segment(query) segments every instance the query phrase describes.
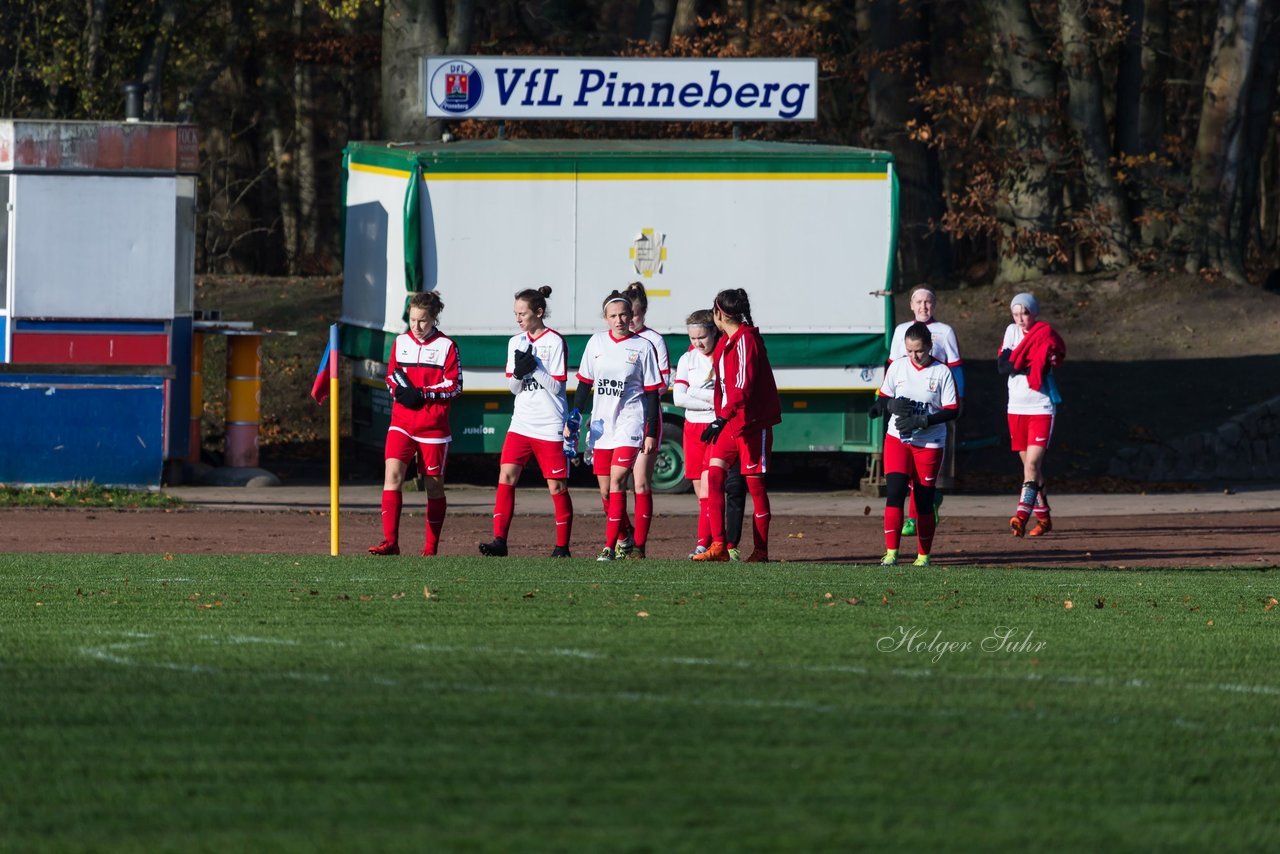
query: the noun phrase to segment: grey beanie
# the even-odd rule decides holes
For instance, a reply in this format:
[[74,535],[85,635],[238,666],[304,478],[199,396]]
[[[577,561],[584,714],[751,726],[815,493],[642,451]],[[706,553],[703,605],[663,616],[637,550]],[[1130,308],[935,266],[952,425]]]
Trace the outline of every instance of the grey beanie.
[[1010,306],[1011,309],[1020,305],[1024,307],[1028,313],[1034,316],[1038,316],[1039,312],[1039,304],[1035,296],[1026,292],[1022,292],[1013,297]]

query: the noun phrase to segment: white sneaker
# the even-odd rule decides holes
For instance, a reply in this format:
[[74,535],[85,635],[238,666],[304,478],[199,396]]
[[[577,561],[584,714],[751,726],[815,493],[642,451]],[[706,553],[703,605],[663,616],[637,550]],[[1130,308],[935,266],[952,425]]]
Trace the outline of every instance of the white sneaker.
[[707,551],[707,546],[702,545],[698,545],[693,552],[688,555],[689,559],[692,559],[698,555],[703,553]]

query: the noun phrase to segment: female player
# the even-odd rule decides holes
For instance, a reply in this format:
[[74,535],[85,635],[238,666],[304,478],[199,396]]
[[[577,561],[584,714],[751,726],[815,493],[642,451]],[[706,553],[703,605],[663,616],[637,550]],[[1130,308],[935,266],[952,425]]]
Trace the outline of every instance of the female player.
[[701,438],[710,445],[707,452],[708,464],[704,473],[713,541],[706,551],[692,559],[703,561],[726,561],[730,559],[726,542],[724,485],[727,469],[739,460],[753,504],[753,551],[746,562],[767,562],[770,507],[764,477],[767,471],[772,442],[772,426],[781,421],[781,408],[775,382],[763,340],[752,321],[749,299],[745,290],[739,288],[719,291],[713,305],[713,321],[723,334],[712,354],[715,381],[714,402],[716,416],[704,430]]
[[[652,478],[657,458],[657,446],[653,452],[641,452],[632,473],[632,479],[635,495],[635,524],[632,528],[624,503],[618,557],[624,557],[631,548],[638,547],[643,551],[651,524],[653,511]],[[658,396],[670,385],[671,373],[668,349],[662,335],[645,324],[648,305],[647,292],[642,283],[633,282],[621,292],[630,299],[632,312],[631,332],[653,343],[657,357],[662,385]],[[662,424],[659,412],[657,441],[660,446]]]
[[1031,293],[1020,293],[1011,300],[1012,323],[1006,329],[997,361],[999,372],[1008,375],[1008,422],[1012,449],[1019,453],[1023,466],[1023,481],[1015,514],[1010,520],[1010,530],[1015,537],[1023,537],[1029,517],[1034,511],[1037,522],[1028,534],[1034,538],[1049,533],[1052,527],[1043,471],[1044,459],[1052,434],[1057,405],[1061,400],[1052,371],[1065,360],[1066,350],[1064,341],[1048,324],[1038,319],[1039,303]]
[[[907,358],[895,360],[889,367],[871,412],[873,418],[889,413],[883,460],[887,491],[884,528],[886,551],[881,561],[882,566],[896,565],[900,541],[904,505],[910,489],[919,507],[932,507],[934,489],[942,461],[946,439],[946,423],[959,415],[959,407],[955,381],[951,370],[932,356],[933,342],[927,324],[916,321],[905,330],[904,342]],[[923,513],[917,523],[918,555],[914,566],[929,566],[936,521],[931,513]]]
[[397,336],[393,344],[386,380],[394,400],[385,446],[385,472],[381,506],[383,541],[367,550],[374,555],[399,555],[399,523],[402,505],[402,485],[408,465],[415,455],[419,456],[427,494],[426,524],[423,556],[436,555],[447,506],[443,482],[451,434],[449,422],[449,403],[462,391],[462,375],[457,347],[435,324],[445,305],[437,292],[419,292],[409,300],[409,330]]
[[[906,357],[904,337],[906,329],[916,322],[924,323],[932,336],[933,344],[932,354],[934,359],[948,366],[952,372],[955,381],[960,411],[963,412],[965,389],[964,371],[956,334],[951,326],[937,320],[934,316],[937,295],[928,287],[919,287],[911,292],[910,306],[914,319],[898,324],[892,336],[888,359],[890,363]],[[938,508],[942,502],[942,488],[952,488],[955,471],[955,435],[956,420],[947,422],[947,438],[943,461],[935,491],[935,504],[932,509],[935,517],[935,528],[938,521]],[[916,505],[913,492],[902,531],[904,536],[914,536],[916,532]]]
[[[614,559],[623,519],[626,481],[642,451],[652,453],[657,447],[660,418],[659,394],[663,386],[656,353],[651,342],[631,331],[631,300],[627,295],[613,290],[604,301],[602,310],[607,329],[588,339],[577,375],[578,382],[571,419],[587,407],[591,410],[588,441],[593,453],[593,470],[598,479],[607,519],[605,547],[596,560],[609,561]],[[644,543],[639,543],[625,556],[635,559],[645,558]],[[567,424],[562,435],[569,439],[571,432]]]
[[573,512],[570,496],[567,490],[568,466],[561,434],[566,425],[567,410],[565,394],[567,374],[567,347],[562,335],[545,326],[546,298],[553,292],[550,286],[527,289],[515,294],[514,317],[521,332],[511,338],[507,347],[506,376],[515,399],[512,419],[503,445],[493,517],[493,541],[479,544],[480,553],[489,556],[508,555],[507,540],[515,504],[515,490],[524,468],[532,456],[537,460],[555,507],[555,546],[550,557],[568,559]]

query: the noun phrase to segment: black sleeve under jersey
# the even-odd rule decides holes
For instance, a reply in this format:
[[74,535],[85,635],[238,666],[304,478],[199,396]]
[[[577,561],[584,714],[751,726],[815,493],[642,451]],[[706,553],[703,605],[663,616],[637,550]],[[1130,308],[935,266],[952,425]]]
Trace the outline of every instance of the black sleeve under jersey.
[[645,421],[645,436],[657,438],[660,422],[660,415],[659,392],[655,390],[644,393]]
[[573,402],[573,407],[581,411],[586,411],[589,407],[593,387],[591,383],[587,383],[579,382],[575,390]]

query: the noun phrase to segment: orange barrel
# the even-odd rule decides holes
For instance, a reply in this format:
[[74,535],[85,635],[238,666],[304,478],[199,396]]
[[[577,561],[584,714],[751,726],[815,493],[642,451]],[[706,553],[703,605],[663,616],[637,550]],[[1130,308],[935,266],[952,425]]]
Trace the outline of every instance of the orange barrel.
[[204,334],[196,331],[193,335],[190,409],[189,445],[188,462],[199,463],[201,457],[202,439],[203,391]]
[[256,334],[228,335],[226,394],[226,465],[234,467],[256,467],[259,461],[258,444],[258,433],[260,418],[261,335]]

